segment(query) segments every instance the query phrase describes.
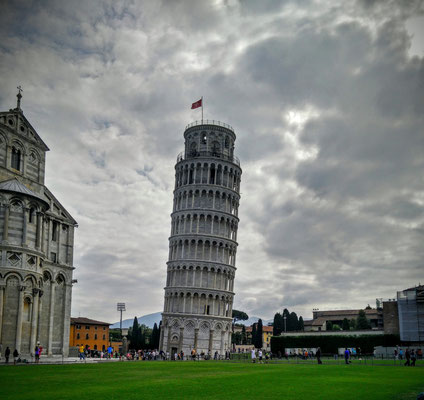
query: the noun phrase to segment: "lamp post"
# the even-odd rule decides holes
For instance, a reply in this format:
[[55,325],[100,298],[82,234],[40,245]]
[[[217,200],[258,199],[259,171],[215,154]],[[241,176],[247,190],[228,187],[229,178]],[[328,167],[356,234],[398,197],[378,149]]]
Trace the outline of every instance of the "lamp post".
[[117,303],[117,311],[121,312],[120,313],[120,329],[121,339],[122,337],[122,312],[125,311],[126,311],[125,303]]
[[284,331],[286,334],[286,324],[287,316],[285,315],[283,316],[284,322]]

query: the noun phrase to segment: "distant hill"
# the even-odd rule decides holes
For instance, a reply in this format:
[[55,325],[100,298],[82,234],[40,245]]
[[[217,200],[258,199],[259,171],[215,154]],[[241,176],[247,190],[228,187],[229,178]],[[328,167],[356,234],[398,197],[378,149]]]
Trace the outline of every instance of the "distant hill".
[[[237,321],[237,324],[241,324],[246,326],[250,326],[257,322],[261,318],[257,317],[251,317],[247,320],[243,321]],[[264,326],[268,325],[268,323],[273,323],[273,319],[269,320],[266,320],[262,319],[262,322]]]
[[[143,324],[151,328],[153,328],[155,322],[158,326],[161,320],[161,312],[157,312],[139,317],[137,317],[138,322],[140,325]],[[135,318],[129,318],[131,319],[126,319],[122,321],[122,328],[127,328],[132,327],[134,319]],[[110,326],[111,329],[118,328],[120,327],[120,323],[119,321]]]
[[[139,325],[143,324],[151,328],[153,328],[155,322],[158,326],[161,320],[161,312],[159,312],[137,317]],[[237,321],[237,324],[242,324],[246,326],[249,326],[256,322],[261,318],[257,317],[251,317],[245,321]],[[126,319],[122,321],[122,328],[130,328],[133,324],[134,318],[129,318],[131,319]],[[119,321],[110,326],[111,329],[118,328],[120,327]],[[269,323],[274,321],[272,320],[263,320],[263,325],[267,325]]]

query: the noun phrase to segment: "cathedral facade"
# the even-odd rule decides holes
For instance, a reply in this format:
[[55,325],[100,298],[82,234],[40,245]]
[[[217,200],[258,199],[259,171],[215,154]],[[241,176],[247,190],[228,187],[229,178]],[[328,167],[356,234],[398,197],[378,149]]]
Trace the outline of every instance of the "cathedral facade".
[[22,97],[19,90],[17,108],[0,113],[0,342],[4,350],[9,347],[12,353],[16,348],[22,356],[33,354],[37,343],[44,348],[43,353],[50,355],[59,354],[68,356],[73,266],[74,232],[77,223],[45,185],[45,173],[46,153],[49,149],[23,114],[20,104]]
[[174,198],[169,246],[169,258],[167,264],[167,275],[160,342],[160,349],[174,354],[181,351],[188,355],[194,349],[199,353],[223,355],[231,346],[231,330],[236,254],[241,170],[239,160],[234,155],[234,144],[236,136],[231,126],[215,121],[201,121],[187,126],[184,133],[185,151],[178,156],[176,166]]

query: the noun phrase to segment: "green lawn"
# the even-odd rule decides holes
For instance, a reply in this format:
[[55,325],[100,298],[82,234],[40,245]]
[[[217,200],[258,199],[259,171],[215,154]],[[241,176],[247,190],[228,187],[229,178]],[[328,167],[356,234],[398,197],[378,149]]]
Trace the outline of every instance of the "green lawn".
[[247,399],[346,399],[415,399],[417,394],[424,390],[424,368],[387,366],[292,364],[262,364],[215,362],[116,362],[99,364],[0,366],[0,399],[71,399],[75,400],[84,399]]

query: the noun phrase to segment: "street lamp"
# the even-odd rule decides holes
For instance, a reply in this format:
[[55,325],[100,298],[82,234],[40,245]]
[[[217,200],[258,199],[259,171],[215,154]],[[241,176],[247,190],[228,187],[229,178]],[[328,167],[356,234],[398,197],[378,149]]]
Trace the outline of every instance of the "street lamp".
[[283,316],[284,322],[284,330],[286,334],[286,324],[287,316],[285,315]]
[[120,332],[122,338],[122,312],[125,311],[126,311],[125,303],[117,303],[117,311],[121,312],[120,313]]

